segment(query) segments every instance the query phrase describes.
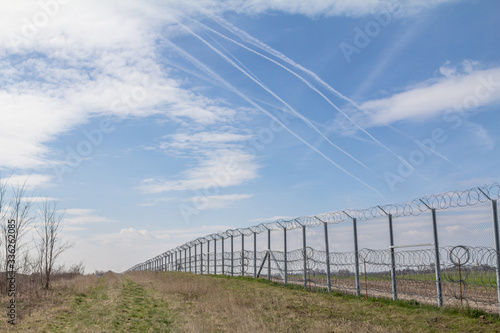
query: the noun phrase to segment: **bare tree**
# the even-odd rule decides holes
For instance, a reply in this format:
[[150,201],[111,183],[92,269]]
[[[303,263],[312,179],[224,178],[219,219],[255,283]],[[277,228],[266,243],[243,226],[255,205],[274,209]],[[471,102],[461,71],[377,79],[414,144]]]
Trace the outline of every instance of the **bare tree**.
[[46,201],[41,204],[40,211],[40,225],[37,230],[40,237],[40,242],[38,247],[39,257],[39,264],[42,282],[42,286],[47,290],[50,286],[51,276],[55,267],[55,263],[60,254],[73,246],[69,241],[62,242],[59,232],[60,224],[64,216],[57,208],[58,203],[54,201]]
[[[5,206],[6,200],[6,193],[7,181],[0,180],[0,201],[2,211],[0,217],[0,230],[2,238],[5,257],[3,258],[4,270],[7,277],[8,265],[7,254],[9,250],[9,233],[8,220],[15,220],[14,236],[15,242],[15,249],[16,253],[21,253],[25,244],[21,242],[23,238],[30,229],[33,218],[31,211],[33,205],[33,201],[26,197],[28,177],[23,184],[12,188],[12,194],[7,206]],[[15,266],[19,266],[17,262]]]
[[[0,230],[4,231],[3,230],[2,226],[6,223],[6,200],[7,184],[7,180],[4,180],[0,175]],[[2,238],[1,236],[0,241],[0,248],[2,245]],[[0,257],[0,262],[3,262],[3,257]]]

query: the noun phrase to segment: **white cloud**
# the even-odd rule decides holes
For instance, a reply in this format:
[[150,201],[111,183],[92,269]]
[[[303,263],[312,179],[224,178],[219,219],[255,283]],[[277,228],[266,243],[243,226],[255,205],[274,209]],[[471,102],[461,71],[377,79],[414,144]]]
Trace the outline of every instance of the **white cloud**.
[[436,80],[429,81],[387,98],[368,101],[362,104],[361,109],[366,112],[365,126],[379,126],[405,120],[423,120],[438,116],[451,109],[468,110],[500,102],[500,67],[484,70],[475,70],[467,74],[450,76]]
[[[52,152],[47,145],[60,136],[88,122],[91,117],[102,116],[135,117],[162,116],[169,120],[179,122],[186,121],[204,124],[211,124],[233,118],[236,111],[183,86],[183,82],[168,75],[168,71],[157,60],[157,39],[162,37],[162,27],[173,22],[149,5],[135,1],[101,1],[73,2],[58,6],[57,14],[42,25],[35,20],[47,16],[37,1],[26,1],[21,4],[10,1],[0,3],[0,41],[5,47],[0,54],[0,84],[0,102],[2,109],[0,116],[0,166],[25,169],[50,166]],[[23,39],[23,43],[17,46],[12,44],[12,35]],[[38,24],[30,35],[26,37],[30,24]]]
[[[349,1],[341,0],[242,0],[228,0],[226,1],[219,1],[216,8],[220,10],[226,10],[230,9],[239,13],[250,14],[257,14],[272,11],[279,11],[291,14],[300,14],[310,16],[361,16],[372,15],[384,9],[389,8],[395,13],[404,15],[417,13],[424,9],[432,8],[441,4],[455,1],[457,0],[428,0],[414,1],[392,0],[353,0]],[[205,7],[210,8],[208,4],[214,4],[209,1],[204,1]]]
[[60,199],[49,197],[23,197],[21,200],[21,201],[38,203],[45,202],[53,201],[57,201]]
[[95,210],[91,209],[67,209],[65,212],[65,217],[63,221],[64,227],[69,226],[90,224],[91,223],[108,223],[115,221],[107,218],[94,214]]
[[164,142],[160,145],[160,149],[168,150],[169,148],[174,149],[195,149],[209,146],[214,147],[215,144],[219,148],[225,148],[237,142],[242,142],[250,140],[253,137],[250,135],[246,135],[223,132],[199,132],[194,134],[182,133],[167,136],[164,137],[172,140],[169,142]]
[[253,197],[253,195],[247,194],[228,194],[226,195],[202,196],[196,196],[185,200],[187,201],[191,201],[196,204],[194,206],[199,210],[217,209],[224,208],[230,206],[236,202],[247,199]]
[[13,187],[19,187],[25,184],[27,189],[31,189],[50,186],[52,181],[53,177],[51,176],[40,174],[30,174],[26,175],[15,175],[4,177],[2,181],[6,181],[8,186]]
[[200,158],[199,165],[195,167],[182,172],[179,180],[151,179],[144,180],[142,185],[139,188],[146,193],[158,193],[172,191],[197,190],[211,188],[223,188],[238,185],[257,177],[257,171],[259,167],[255,161],[255,157],[243,151],[239,150],[220,149],[214,151],[206,152],[204,156]]
[[[237,114],[233,108],[206,97],[183,85],[182,81],[170,76],[157,59],[158,39],[187,32],[175,28],[176,20],[185,15],[193,15],[203,8],[218,14],[232,10],[252,14],[278,10],[288,13],[310,15],[367,15],[375,13],[383,7],[400,8],[409,6],[398,0],[383,1],[377,0],[357,1],[254,0],[250,1],[230,0],[226,1],[204,0],[161,3],[146,3],[132,0],[112,1],[71,1],[65,4],[54,1],[32,1],[4,1],[0,3],[0,43],[5,46],[0,51],[0,102],[2,109],[0,116],[0,166],[25,169],[51,166],[53,152],[48,145],[60,136],[88,122],[90,118],[98,116],[143,117],[160,114],[169,120],[180,122],[186,121],[206,125],[230,120]],[[430,1],[415,2],[410,7],[420,9],[434,6],[448,0]],[[132,100],[127,107],[122,102],[123,96]],[[40,5],[49,3],[49,7]]]
[[253,137],[249,135],[233,133],[229,129],[225,134],[219,131],[187,132],[166,136],[167,141],[160,143],[158,149],[169,154],[176,154],[182,156],[189,154],[196,157],[198,165],[184,171],[173,180],[160,179],[145,179],[139,188],[146,193],[159,193],[171,191],[199,190],[213,188],[218,189],[238,185],[257,177],[257,171],[259,167],[255,160],[255,156],[242,149],[245,142]]
[[446,61],[446,63],[442,66],[441,66],[439,70],[442,75],[446,77],[451,77],[455,75],[457,70],[456,67],[452,66],[450,62],[451,61]]

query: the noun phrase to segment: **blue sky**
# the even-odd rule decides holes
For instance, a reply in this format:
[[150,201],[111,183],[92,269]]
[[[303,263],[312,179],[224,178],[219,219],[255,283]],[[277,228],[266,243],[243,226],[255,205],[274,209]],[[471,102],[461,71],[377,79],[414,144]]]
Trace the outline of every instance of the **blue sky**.
[[497,1],[424,0],[420,1],[267,0],[199,1],[4,1],[0,6],[0,104],[0,170],[13,186],[29,177],[30,192],[47,200],[60,199],[59,208],[66,210],[62,233],[76,245],[64,255],[64,262],[85,261],[88,272],[97,269],[121,270],[196,237],[229,228],[248,226],[268,220],[407,201],[423,195],[473,187],[498,181],[499,150],[500,54],[498,13],[500,5]]

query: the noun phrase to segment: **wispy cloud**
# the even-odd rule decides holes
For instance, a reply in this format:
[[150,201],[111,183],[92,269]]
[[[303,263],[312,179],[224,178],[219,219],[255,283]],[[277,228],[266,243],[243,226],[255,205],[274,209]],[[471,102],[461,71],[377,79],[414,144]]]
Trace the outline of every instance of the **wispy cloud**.
[[168,121],[211,124],[233,118],[237,112],[223,102],[206,97],[193,89],[182,80],[171,76],[157,58],[158,47],[155,40],[163,33],[162,28],[174,22],[160,16],[152,5],[140,5],[136,1],[110,2],[91,1],[84,3],[73,2],[58,6],[57,12],[42,26],[38,27],[29,21],[34,17],[47,16],[37,1],[27,1],[22,4],[7,2],[0,3],[0,42],[6,47],[1,50],[0,81],[0,102],[2,109],[0,116],[0,167],[27,169],[38,167],[50,167],[51,163],[60,163],[53,160],[54,151],[50,146],[59,136],[87,123],[94,117],[162,117]]
[[197,205],[199,211],[204,210],[225,208],[230,206],[239,201],[247,199],[253,197],[253,195],[247,194],[227,194],[225,195],[203,196],[198,196],[187,199],[184,201],[192,201],[195,203],[201,202],[203,204]]
[[[276,0],[229,0],[216,2],[218,6],[213,6],[214,2],[208,1],[199,2],[206,8],[214,7],[220,10],[225,10],[229,9],[239,13],[252,14],[257,14],[272,11],[279,11],[291,14],[300,14],[308,16],[341,16],[356,17],[374,14],[382,9],[391,8],[397,13],[402,15],[419,13],[422,10],[434,7],[441,4],[455,1],[457,0],[424,0],[411,2],[399,0],[365,0],[355,1],[333,0],[290,0],[286,1]],[[211,6],[206,5],[211,4]]]
[[32,189],[46,187],[51,186],[51,184],[53,177],[51,176],[40,174],[31,174],[21,175],[17,174],[19,175],[5,176],[4,175],[3,180],[6,181],[8,186],[13,187],[17,187],[22,186],[25,184],[28,189]]
[[366,112],[364,122],[369,126],[378,126],[390,124],[398,121],[425,120],[441,115],[446,111],[455,109],[466,110],[480,107],[500,102],[500,67],[483,70],[473,70],[468,73],[453,75],[449,69],[443,70],[448,76],[420,83],[414,87],[410,88],[403,92],[395,94],[387,98],[368,101],[361,104],[361,109]]
[[69,209],[65,211],[65,217],[63,221],[63,226],[78,225],[84,225],[94,223],[107,223],[114,222],[114,220],[94,214],[96,210],[90,209]]
[[20,201],[29,202],[39,203],[53,201],[57,201],[60,199],[49,197],[23,197]]
[[238,185],[257,177],[259,166],[256,161],[256,157],[244,149],[244,143],[253,136],[228,132],[224,133],[217,131],[210,132],[209,131],[191,133],[187,132],[166,136],[167,141],[159,143],[158,149],[168,154],[195,156],[197,165],[182,172],[173,180],[158,178],[144,180],[139,188],[146,193],[159,193],[173,191],[198,190],[212,187],[223,188]]
[[208,152],[199,158],[199,163],[197,166],[180,173],[178,180],[168,180],[160,178],[154,179],[145,179],[139,189],[146,193],[159,193],[173,191],[198,190],[211,187],[221,187],[221,188],[238,185],[257,177],[257,171],[259,167],[255,160],[254,156],[240,150],[224,150],[219,150]]

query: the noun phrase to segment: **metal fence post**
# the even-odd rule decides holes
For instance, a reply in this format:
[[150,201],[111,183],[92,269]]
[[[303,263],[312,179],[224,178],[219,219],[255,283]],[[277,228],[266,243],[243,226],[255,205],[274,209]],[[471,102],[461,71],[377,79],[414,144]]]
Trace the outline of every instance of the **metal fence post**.
[[328,233],[328,226],[326,222],[324,222],[325,245],[326,258],[327,278],[327,287],[329,292],[331,292],[331,279],[330,262]]
[[441,307],[443,306],[443,299],[442,288],[441,273],[440,260],[439,247],[439,243],[437,226],[436,209],[432,208],[432,212],[433,234],[434,238],[435,256],[435,266],[436,280],[436,284],[438,300],[438,306]]
[[197,273],[197,244],[195,244],[194,247],[194,269],[196,275]]
[[244,235],[242,232],[241,237],[242,246],[241,255],[241,275],[244,276],[245,256],[244,258]]
[[175,251],[175,268],[174,268],[176,272],[178,270],[178,266],[177,261],[178,263],[177,255],[177,251]]
[[302,225],[303,243],[303,254],[304,258],[303,265],[304,266],[303,269],[304,288],[307,288],[307,250],[306,245],[307,247],[306,240],[306,226],[304,225]]
[[184,255],[184,272],[185,272],[189,271],[187,269],[187,248],[185,248],[184,251],[185,252]]
[[359,259],[358,239],[357,230],[357,220],[356,218],[352,218],[351,216],[344,212],[346,215],[352,219],[353,227],[354,252],[355,256],[355,274],[356,296],[359,297],[361,293],[360,284]]
[[200,242],[200,274],[203,275],[203,243]]
[[256,232],[253,233],[254,237],[254,278],[258,277],[257,276],[257,248],[256,241],[257,243],[256,236]]
[[216,276],[217,272],[217,241],[218,240],[214,239],[214,273]]
[[286,227],[283,227],[284,235],[284,283],[287,284],[287,262],[288,264],[287,255],[287,231]]
[[192,247],[193,246],[189,245],[189,272],[192,273]]
[[231,249],[231,276],[234,276],[234,255],[233,240],[234,236],[232,235],[230,236],[231,242],[230,241]]
[[497,284],[497,288],[499,307],[499,313],[500,311],[500,245],[499,234],[498,215],[497,200],[491,200],[492,204],[492,209],[495,238],[496,260],[496,270]]
[[379,209],[383,212],[388,216],[389,232],[389,241],[390,245],[389,246],[391,257],[391,276],[392,286],[393,296],[393,300],[397,300],[398,296],[397,295],[397,282],[396,269],[394,241],[393,225],[392,214],[388,214],[383,208],[379,206]]
[[207,274],[210,274],[210,240],[208,240],[207,243]]
[[268,229],[268,249],[269,253],[268,258],[268,270],[267,279],[270,280],[271,280],[271,255],[270,257],[271,249],[271,231],[272,230]]
[[222,275],[226,274],[224,273],[225,263],[225,257],[224,240],[225,240],[223,236],[221,239],[222,244],[221,242],[221,246],[222,262],[222,267],[221,265],[222,271]]

